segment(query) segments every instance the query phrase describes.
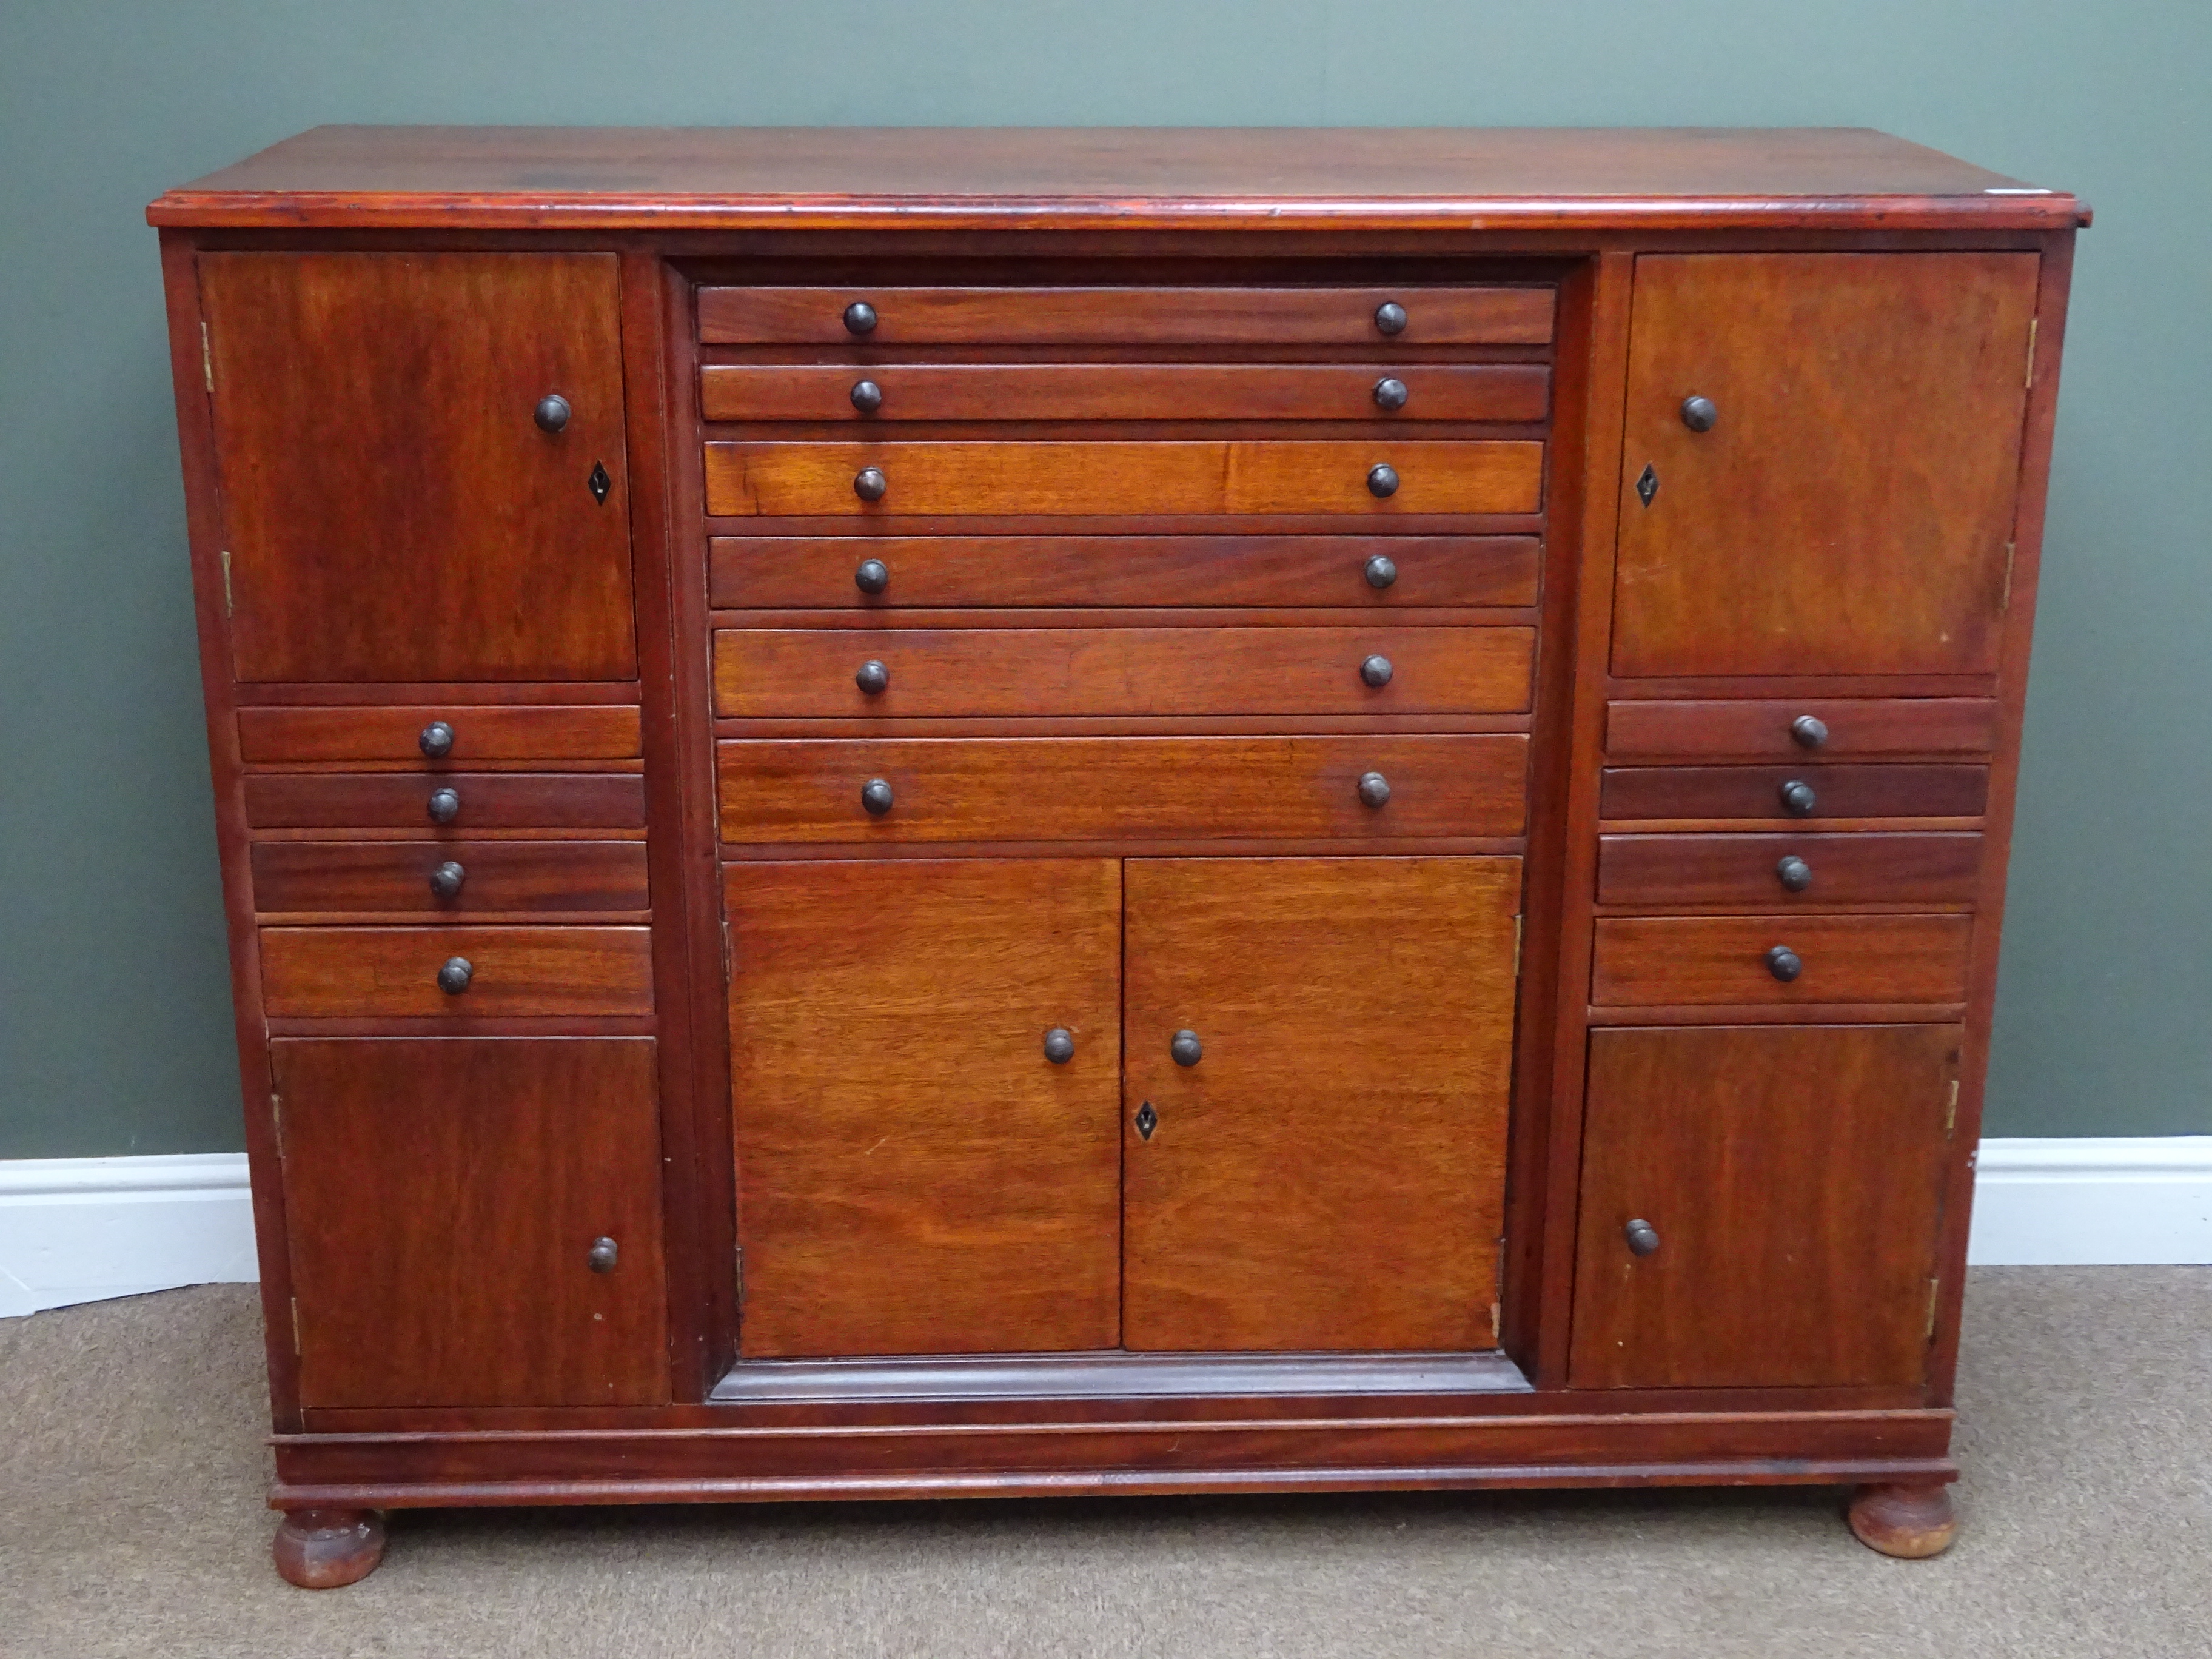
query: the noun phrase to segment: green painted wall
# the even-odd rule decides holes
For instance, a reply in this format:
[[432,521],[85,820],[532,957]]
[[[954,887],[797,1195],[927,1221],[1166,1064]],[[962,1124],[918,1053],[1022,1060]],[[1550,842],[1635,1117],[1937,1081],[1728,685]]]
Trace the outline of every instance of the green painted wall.
[[1988,1127],[1997,1135],[2212,1131],[2212,888],[2203,854],[2212,806],[2203,711],[2212,707],[2212,9],[2201,0],[1673,0],[1450,4],[1445,1],[829,0],[690,3],[471,0],[211,1],[12,6],[0,60],[0,1158],[220,1150],[240,1145],[221,923],[155,245],[140,211],[155,192],[322,122],[660,124],[1870,125],[2087,198],[2100,212],[2077,264]]

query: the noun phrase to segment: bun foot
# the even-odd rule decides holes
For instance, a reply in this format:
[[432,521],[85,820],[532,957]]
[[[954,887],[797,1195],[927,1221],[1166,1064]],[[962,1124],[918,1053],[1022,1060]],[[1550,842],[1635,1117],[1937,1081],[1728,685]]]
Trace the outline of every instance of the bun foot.
[[1951,1546],[1957,1534],[1958,1522],[1948,1485],[1875,1485],[1859,1487],[1848,1507],[1849,1523],[1855,1535],[1869,1547],[1887,1556],[1906,1559],[1923,1559],[1941,1554]]
[[368,1575],[380,1563],[386,1543],[383,1519],[374,1511],[346,1509],[289,1510],[284,1515],[272,1541],[272,1557],[277,1571],[289,1583],[302,1589],[325,1589],[352,1584]]

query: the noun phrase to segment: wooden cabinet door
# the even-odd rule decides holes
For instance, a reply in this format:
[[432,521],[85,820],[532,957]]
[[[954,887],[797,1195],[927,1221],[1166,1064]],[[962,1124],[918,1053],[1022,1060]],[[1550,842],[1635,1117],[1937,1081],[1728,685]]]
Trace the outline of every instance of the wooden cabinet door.
[[[1610,1029],[1591,1035],[1570,1372],[1573,1387],[1723,1387],[1915,1384],[1924,1376],[1931,1284],[1961,1030],[1954,1025]],[[1656,1248],[1638,1255],[1627,1242],[1628,1224],[1639,1219],[1656,1231]]]
[[[653,1042],[648,1039],[286,1039],[272,1042],[303,1406],[327,1407],[650,1405],[669,1399]],[[613,1263],[592,1261],[599,1239],[613,1240]]]
[[[2039,258],[2032,252],[1668,255],[1640,257],[1636,264],[1617,574],[1613,672],[1626,676],[1981,672],[1995,670],[2006,599]],[[1712,404],[1710,429],[1692,430],[1684,404],[1694,397]]]
[[[734,863],[724,873],[732,964],[730,1015],[743,1272],[740,1350],[746,1358],[1083,1350],[1115,1347],[1119,1337],[1120,864],[1091,860]],[[1072,1038],[1073,1055],[1055,1063],[1046,1045],[1056,1029]]]
[[[1146,1350],[1461,1350],[1493,1347],[1515,1001],[1520,860],[1508,858],[1143,859],[1127,865],[1124,1315],[1125,1346]],[[1173,1045],[1186,1029],[1200,1041],[1195,1064],[1179,1064]]]
[[[332,681],[629,679],[635,675],[617,258],[611,254],[250,253],[202,254],[198,269],[225,530],[234,668],[243,681]],[[547,431],[535,416],[548,395],[566,400],[566,423]]]

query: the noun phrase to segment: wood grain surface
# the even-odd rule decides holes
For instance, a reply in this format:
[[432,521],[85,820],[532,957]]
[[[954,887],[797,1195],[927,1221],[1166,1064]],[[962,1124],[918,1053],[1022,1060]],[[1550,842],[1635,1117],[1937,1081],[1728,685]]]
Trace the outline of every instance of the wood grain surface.
[[[391,827],[453,831],[498,828],[580,829],[592,828],[643,829],[646,819],[643,778],[635,773],[575,774],[425,772],[344,773],[257,773],[243,781],[247,820],[255,829]],[[441,788],[454,792],[460,802],[457,814],[441,824],[429,817],[429,799]]]
[[[475,841],[459,839],[413,842],[263,841],[252,848],[255,909],[263,913],[392,912],[423,917],[492,912],[642,911],[650,906],[645,842],[611,841]],[[462,890],[452,900],[438,897],[428,886],[431,873],[450,861],[463,866]]]
[[[1612,820],[1716,818],[1823,819],[1916,817],[1977,817],[1988,799],[1988,768],[1981,765],[1908,764],[1834,765],[1795,762],[1778,765],[1691,766],[1606,769],[1602,775],[1601,811]],[[1811,811],[1794,815],[1783,805],[1781,789],[1793,780],[1808,785],[1815,799]]]
[[[1618,759],[1767,759],[1802,761],[1902,755],[1989,756],[1997,738],[1997,704],[1989,698],[1841,699],[1818,696],[1789,700],[1733,699],[1727,701],[1617,701],[1607,704],[1606,748],[1608,757]],[[1827,730],[1824,739],[1809,749],[1792,736],[1792,724],[1804,715],[1820,721]]]
[[[1770,1003],[1954,1004],[1965,1000],[1972,918],[1960,915],[1838,915],[1802,914],[1747,916],[1600,919],[1597,922],[1590,1001],[1613,1006]],[[1778,945],[1797,952],[1802,972],[1794,981],[1777,979],[1767,965],[1766,952]]]
[[453,730],[452,748],[441,762],[458,767],[479,760],[596,760],[637,757],[642,750],[639,708],[633,705],[538,706],[520,705],[463,706],[429,703],[399,707],[305,707],[240,708],[237,717],[240,757],[249,763],[371,760],[426,763],[420,738],[433,722],[443,722]]
[[[267,927],[259,935],[264,1005],[269,1016],[297,1018],[650,1015],[653,1007],[649,928],[632,927]],[[441,966],[456,956],[468,961],[475,971],[465,992],[448,995],[436,980]]]
[[[1970,904],[1978,897],[1984,838],[1977,833],[1650,835],[1607,836],[1601,837],[1596,902],[1614,906],[1734,905],[1796,909],[1855,904]],[[1777,871],[1781,860],[1793,856],[1810,866],[1810,884],[1798,891],[1784,887]]]

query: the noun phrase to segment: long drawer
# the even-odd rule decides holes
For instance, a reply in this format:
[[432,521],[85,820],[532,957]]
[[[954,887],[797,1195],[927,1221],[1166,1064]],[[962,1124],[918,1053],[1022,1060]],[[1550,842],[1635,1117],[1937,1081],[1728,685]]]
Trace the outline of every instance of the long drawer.
[[[653,1011],[649,929],[642,927],[270,927],[259,932],[264,1011],[272,1018],[642,1016]],[[465,988],[453,993],[440,984],[441,972],[457,960],[466,965]]]
[[1995,745],[1998,705],[1988,698],[1842,699],[1817,697],[1786,700],[1613,702],[1607,705],[1607,753],[1613,758],[1655,760],[1854,758],[1897,755],[1989,756]]
[[1137,420],[1403,420],[1505,422],[1540,422],[1549,411],[1551,370],[1543,364],[1284,365],[927,363],[864,366],[710,364],[701,368],[701,412],[708,422],[804,421],[812,422]]
[[260,842],[252,850],[254,904],[260,913],[389,913],[427,918],[475,913],[641,911],[649,908],[647,848],[641,841]]
[[1551,286],[1406,287],[1385,288],[1151,287],[1147,288],[706,287],[696,293],[698,337],[708,344],[786,343],[876,347],[949,343],[1051,344],[1542,344],[1553,338],[1555,298]]
[[1532,606],[1538,599],[1540,544],[1535,537],[1249,536],[715,537],[710,541],[710,603],[724,608],[826,608],[1114,606]]
[[1978,764],[1608,768],[1602,775],[1601,814],[1610,820],[1723,818],[1836,818],[1979,816],[1987,804],[1988,768]]
[[[1599,919],[1596,928],[1591,1003],[1615,1006],[1846,1003],[1956,1004],[1965,1000],[1972,918],[1962,915],[1799,915]],[[1796,958],[1796,973],[1773,956],[1779,950]]]
[[1529,706],[1534,630],[1520,627],[1310,627],[814,629],[726,629],[714,635],[715,709],[724,716],[970,716],[1522,712]]
[[270,773],[250,775],[243,781],[247,821],[254,829],[308,828],[451,827],[457,830],[501,828],[642,828],[645,823],[643,781],[636,773],[579,774],[389,772],[386,773]]
[[1376,519],[1416,514],[1527,514],[1540,506],[1544,446],[1538,441],[1416,441],[1382,435],[1371,441],[1206,441],[775,443],[713,441],[705,446],[706,500],[711,516],[1084,516],[1316,514]]
[[[1512,836],[1524,824],[1528,738],[1516,735],[1378,737],[1003,738],[726,740],[718,745],[721,834],[725,842],[748,843],[1285,837]],[[1361,789],[1368,774],[1381,777],[1388,797],[1371,805]],[[863,795],[872,783],[884,785],[881,812],[871,811]]]
[[1597,898],[1602,904],[1649,907],[1715,904],[1820,906],[1860,903],[1943,904],[1970,902],[1978,896],[1983,836],[1972,832],[1936,833],[1608,835],[1601,837]]
[[241,755],[246,762],[416,761],[428,757],[463,764],[484,760],[587,760],[633,758],[641,755],[640,709],[635,705],[532,706],[529,705],[453,706],[427,704],[395,707],[259,707],[241,708],[236,714]]

